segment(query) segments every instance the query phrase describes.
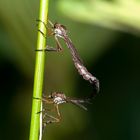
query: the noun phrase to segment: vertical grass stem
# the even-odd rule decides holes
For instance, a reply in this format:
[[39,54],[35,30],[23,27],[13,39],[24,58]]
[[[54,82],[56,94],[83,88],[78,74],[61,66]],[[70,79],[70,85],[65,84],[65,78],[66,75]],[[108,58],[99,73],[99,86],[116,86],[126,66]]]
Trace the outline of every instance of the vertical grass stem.
[[[45,56],[45,52],[43,51],[36,51],[35,69],[34,78],[34,84],[33,93],[33,97],[38,98],[42,98],[43,80],[44,74]],[[37,140],[39,139],[40,121],[40,114],[36,112],[39,112],[41,108],[41,100],[38,100],[33,98],[32,105],[31,121],[30,128],[30,135],[29,140]],[[47,24],[48,10],[48,6],[49,0],[40,0],[40,7],[39,20],[40,20]],[[37,50],[44,49],[46,45],[46,40],[40,32],[38,32],[37,43]],[[41,30],[45,35],[47,32],[47,31],[43,24],[40,21],[39,24],[39,30]]]

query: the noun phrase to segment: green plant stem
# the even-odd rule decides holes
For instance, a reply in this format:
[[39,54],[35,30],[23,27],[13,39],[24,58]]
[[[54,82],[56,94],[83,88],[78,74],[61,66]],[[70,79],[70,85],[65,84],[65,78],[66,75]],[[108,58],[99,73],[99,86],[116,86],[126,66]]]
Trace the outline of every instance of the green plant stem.
[[[33,95],[32,110],[31,119],[30,132],[30,136],[29,140],[38,140],[39,136],[40,122],[40,113],[36,113],[40,111],[41,107],[41,100],[34,99],[37,98],[42,98],[43,79],[44,75],[45,56],[45,52],[43,51],[37,51],[36,54],[35,69],[34,82]],[[46,23],[47,22],[48,10],[48,6],[49,0],[40,0],[40,10],[39,19],[44,22]],[[39,32],[38,31],[37,48],[38,49],[44,49],[46,45],[46,40],[43,35]],[[40,21],[39,24],[39,29],[45,34],[47,33],[46,28],[44,26]]]

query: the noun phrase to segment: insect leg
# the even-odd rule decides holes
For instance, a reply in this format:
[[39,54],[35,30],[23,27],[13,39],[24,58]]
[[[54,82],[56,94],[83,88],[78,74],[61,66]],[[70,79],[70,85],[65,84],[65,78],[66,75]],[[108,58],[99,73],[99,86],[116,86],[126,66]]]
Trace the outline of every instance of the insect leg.
[[[38,22],[42,22],[44,24],[45,28],[49,28],[47,24],[39,19],[35,20]],[[48,22],[52,28],[54,28],[54,24],[48,19]]]
[[38,22],[44,23],[42,24],[46,27],[44,28],[49,28],[46,23],[39,19],[36,19],[37,23]]
[[58,106],[57,104],[54,104],[55,110],[56,108],[57,117],[53,117],[53,116],[46,113],[45,112],[44,116],[45,114],[44,119],[46,115],[48,117],[52,120],[45,121],[44,124],[43,122],[44,128],[47,124],[52,123],[56,123],[60,122],[61,118],[61,117]]
[[62,51],[63,49],[57,37],[55,35],[56,46],[57,44],[57,49],[58,51]]
[[[57,47],[56,48],[52,47],[51,48],[48,44],[45,49],[35,50],[36,51],[48,51],[59,52],[63,50],[59,41],[57,37],[55,36],[56,45]],[[46,39],[46,36],[42,31],[38,29],[38,30]]]

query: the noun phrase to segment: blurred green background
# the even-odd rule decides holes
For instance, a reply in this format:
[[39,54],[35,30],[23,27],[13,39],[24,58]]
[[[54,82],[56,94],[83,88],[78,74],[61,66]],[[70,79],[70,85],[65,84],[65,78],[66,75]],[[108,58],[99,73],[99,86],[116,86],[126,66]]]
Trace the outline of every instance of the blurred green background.
[[[55,22],[59,22],[67,26],[70,36],[89,71],[95,75],[100,81],[101,89],[99,94],[94,100],[92,105],[87,105],[88,111],[84,111],[72,105],[61,105],[62,121],[60,124],[47,125],[43,139],[54,140],[92,140],[136,140],[140,139],[140,54],[140,1],[136,0],[50,0],[49,7],[49,19]],[[0,117],[1,121],[0,128],[0,140],[28,140],[29,134],[32,96],[34,69],[35,52],[37,35],[36,19],[38,18],[39,6],[39,0],[0,0],[0,74],[1,72],[0,80],[1,82],[0,87],[1,99],[0,104],[1,110]],[[89,95],[92,89],[88,82],[83,80],[81,76],[78,75],[77,71],[74,67],[69,51],[62,40],[64,50],[63,53],[46,53],[46,64],[44,82],[44,94],[48,94],[53,91],[63,91],[66,95],[74,97],[85,97]],[[48,44],[54,44],[53,38],[48,38]]]

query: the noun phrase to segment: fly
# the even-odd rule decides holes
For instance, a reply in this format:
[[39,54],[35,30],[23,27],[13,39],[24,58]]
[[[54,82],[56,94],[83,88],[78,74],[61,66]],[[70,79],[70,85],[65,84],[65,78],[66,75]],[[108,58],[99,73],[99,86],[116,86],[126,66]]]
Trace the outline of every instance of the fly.
[[[94,93],[92,95],[92,99],[99,91],[99,80],[94,76],[90,73],[84,65],[82,60],[79,55],[74,45],[69,37],[67,33],[67,30],[65,26],[61,24],[57,23],[53,24],[50,20],[49,23],[50,24],[52,28],[51,29],[51,35],[55,35],[54,36],[56,42],[57,48],[55,48],[47,46],[45,50],[46,51],[62,51],[62,48],[60,43],[58,39],[58,38],[62,38],[66,44],[68,48],[69,49],[72,56],[72,59],[76,68],[78,71],[78,72],[83,78],[84,79],[90,82],[90,85],[91,83],[94,89]],[[48,28],[45,23],[39,20],[37,20],[41,22],[46,26],[44,27]],[[45,36],[43,32],[39,30],[43,35],[44,36]],[[40,51],[42,50],[37,50]]]
[[[49,104],[53,105],[53,109],[55,111],[56,115],[56,117],[55,117],[47,113],[51,111],[53,111],[48,109],[43,108],[43,131],[45,127],[48,124],[53,123],[57,123],[61,121],[61,114],[59,110],[59,105],[61,104],[70,103],[75,105],[85,110],[87,110],[87,108],[82,104],[86,103],[90,103],[89,99],[79,99],[67,97],[66,96],[64,93],[60,92],[54,92],[49,95],[47,96],[44,96],[42,99],[36,98],[33,99],[38,99],[42,101],[43,103],[48,105]],[[45,122],[46,118],[45,120],[46,117],[50,118],[46,121]],[[38,113],[40,113],[39,111]]]

